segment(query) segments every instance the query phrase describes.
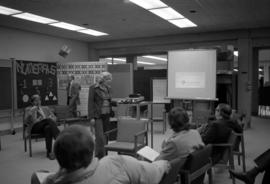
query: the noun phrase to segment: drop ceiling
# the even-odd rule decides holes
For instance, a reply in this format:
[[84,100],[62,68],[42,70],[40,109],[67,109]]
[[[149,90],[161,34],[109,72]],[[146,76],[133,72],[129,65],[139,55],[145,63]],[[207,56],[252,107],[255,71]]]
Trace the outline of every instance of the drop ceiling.
[[[126,0],[59,0],[55,1],[51,0],[0,0],[0,5],[46,17],[101,31],[110,34],[107,36],[96,37],[80,33],[66,30],[41,24],[23,20],[8,16],[0,15],[0,26],[8,27],[12,28],[68,38],[90,42],[94,42],[135,38],[150,37],[166,35],[189,33],[193,33],[224,30],[270,27],[270,0],[177,0],[162,0],[167,4],[198,25],[198,27],[181,29],[138,6]],[[190,13],[193,9],[197,13]]]

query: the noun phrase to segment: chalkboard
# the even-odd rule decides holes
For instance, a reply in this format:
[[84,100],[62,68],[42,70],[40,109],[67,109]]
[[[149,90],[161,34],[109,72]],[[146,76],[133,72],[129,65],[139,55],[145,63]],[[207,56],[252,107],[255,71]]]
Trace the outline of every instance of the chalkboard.
[[11,90],[11,68],[9,67],[0,67],[0,85],[2,90],[0,90],[0,110],[11,109]]
[[31,96],[35,94],[40,94],[41,98],[42,105],[56,105],[58,101],[57,92],[57,67],[56,63],[44,62],[40,62],[24,61],[16,61],[16,68],[17,90],[17,104],[18,108],[23,108],[30,105],[30,100]]

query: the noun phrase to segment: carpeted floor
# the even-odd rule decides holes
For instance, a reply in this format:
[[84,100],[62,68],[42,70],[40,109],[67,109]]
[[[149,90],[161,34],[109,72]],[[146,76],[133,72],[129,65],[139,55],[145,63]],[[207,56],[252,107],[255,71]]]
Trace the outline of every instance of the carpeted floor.
[[[23,144],[22,133],[18,131],[16,135],[6,135],[1,137],[2,145],[2,149],[0,152],[0,184],[30,184],[30,177],[33,171],[43,169],[52,171],[56,171],[58,169],[57,162],[48,160],[45,156],[45,142],[43,141],[33,142],[33,156],[34,157],[30,158],[28,153],[25,154]],[[268,148],[270,148],[270,120],[265,119],[253,118],[252,121],[252,125],[251,129],[246,130],[245,133],[246,150],[247,158],[247,167],[250,168],[254,165],[253,160],[257,155],[261,153]],[[154,138],[154,148],[159,152],[162,140],[170,135],[171,131],[169,129],[165,134],[165,135],[161,133],[161,123],[156,123],[154,127],[155,131]],[[214,176],[214,184],[228,184],[232,183],[226,170],[219,169],[215,169]],[[262,175],[260,174],[256,180],[256,184],[261,184]],[[242,168],[238,166],[236,168],[240,170]],[[238,181],[236,183],[240,184],[242,182]]]

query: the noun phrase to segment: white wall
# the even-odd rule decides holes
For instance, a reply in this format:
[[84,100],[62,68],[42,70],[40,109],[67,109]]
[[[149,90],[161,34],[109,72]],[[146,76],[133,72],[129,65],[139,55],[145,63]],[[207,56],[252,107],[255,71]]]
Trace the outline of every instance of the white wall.
[[[14,58],[20,60],[43,61],[64,61],[68,62],[75,61],[88,61],[88,45],[86,42],[82,42],[74,40],[72,40],[35,33],[13,29],[8,28],[0,27],[0,59],[5,59]],[[64,45],[68,45],[72,50],[71,52],[65,59],[58,55],[59,49]]]

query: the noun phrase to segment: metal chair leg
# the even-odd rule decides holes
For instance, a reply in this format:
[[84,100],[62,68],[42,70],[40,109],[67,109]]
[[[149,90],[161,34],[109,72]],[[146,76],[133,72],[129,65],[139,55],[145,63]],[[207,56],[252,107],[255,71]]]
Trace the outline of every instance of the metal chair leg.
[[32,150],[31,137],[29,137],[29,156],[32,157]]
[[26,153],[27,151],[27,140],[24,136],[24,149]]
[[[234,168],[234,160],[233,155],[232,148],[229,149],[229,156],[230,154],[229,158],[230,156],[229,161],[229,168],[232,170],[234,170],[235,166]],[[235,179],[230,173],[230,177],[232,178],[232,183],[235,184]]]
[[241,138],[241,145],[242,157],[243,171],[244,172],[246,172],[246,166],[245,157],[246,159],[245,152],[245,148],[244,137],[244,133]]

